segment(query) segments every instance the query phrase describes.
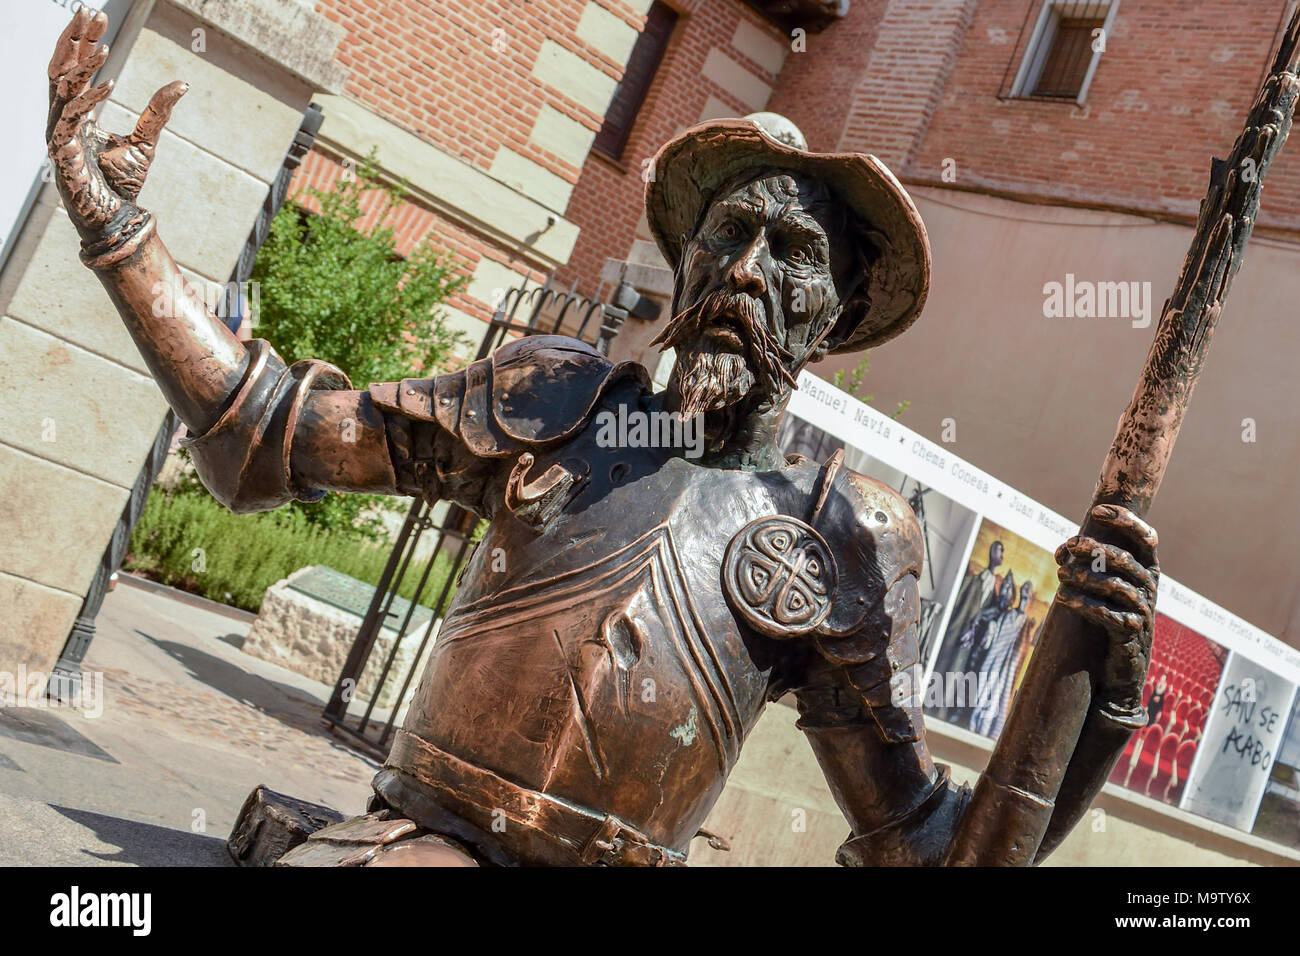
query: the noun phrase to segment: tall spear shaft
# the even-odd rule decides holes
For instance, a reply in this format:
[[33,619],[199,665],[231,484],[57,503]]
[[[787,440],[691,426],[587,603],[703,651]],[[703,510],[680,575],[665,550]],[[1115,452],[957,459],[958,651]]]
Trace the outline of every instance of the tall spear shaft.
[[[1131,401],[1121,418],[1080,534],[1119,545],[1090,514],[1096,504],[1115,504],[1145,516],[1163,478],[1189,399],[1207,357],[1209,345],[1256,220],[1263,176],[1289,134],[1300,83],[1300,12],[1293,15],[1271,69],[1228,160],[1213,159],[1209,189],[1201,204],[1196,231],[1172,296],[1165,302],[1154,340]],[[1109,640],[1102,628],[1059,606],[1058,597],[1045,618],[1040,640],[1004,729],[966,811],[948,862],[969,865],[1029,865],[1036,860],[1050,821],[1053,837],[1059,839],[1073,826],[1104,783],[1131,733],[1109,728],[1091,712],[1092,698]]]

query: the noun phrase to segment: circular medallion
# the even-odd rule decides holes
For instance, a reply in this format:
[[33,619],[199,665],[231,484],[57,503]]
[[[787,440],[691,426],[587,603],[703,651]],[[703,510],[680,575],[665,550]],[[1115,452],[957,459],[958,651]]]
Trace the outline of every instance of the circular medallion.
[[828,618],[838,580],[837,566],[826,542],[815,529],[797,518],[780,515],[754,520],[739,531],[728,545],[723,566],[724,589],[733,606],[756,631],[775,638],[799,637],[811,633]]

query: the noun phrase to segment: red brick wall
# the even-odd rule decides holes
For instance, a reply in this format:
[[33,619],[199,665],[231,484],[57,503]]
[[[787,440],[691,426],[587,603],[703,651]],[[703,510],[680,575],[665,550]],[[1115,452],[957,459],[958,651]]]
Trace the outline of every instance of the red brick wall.
[[[336,58],[350,73],[344,94],[400,127],[486,172],[500,147],[504,145],[572,183],[577,181],[581,170],[528,140],[544,104],[596,131],[604,118],[551,90],[530,75],[543,42],[551,39],[613,78],[621,77],[623,66],[585,44],[574,35],[587,0],[476,0],[472,3],[413,0],[319,0],[319,11],[348,30]],[[521,273],[542,277],[517,251],[476,230],[472,223],[454,221],[416,202],[406,202],[389,217],[403,255],[423,237],[456,256],[465,276],[471,276],[482,258],[490,258]],[[314,150],[295,177],[292,193],[301,200],[304,185],[329,189],[343,171],[333,157]],[[461,293],[450,304],[477,318],[490,319],[490,308]],[[644,19],[619,2],[601,5],[638,30]]]
[[[789,54],[780,77],[774,77],[729,44],[742,17],[785,43],[790,40],[738,0],[672,0],[681,17],[619,165],[591,153],[580,171],[529,142],[528,135],[544,102],[596,130],[602,118],[550,91],[529,76],[542,41],[551,38],[616,78],[622,69],[573,37],[585,0],[548,0],[546,4],[491,0],[466,5],[403,0],[322,0],[321,10],[349,30],[339,58],[351,74],[346,93],[390,120],[485,170],[502,144],[577,184],[566,214],[582,231],[561,280],[594,295],[605,258],[626,256],[643,215],[641,165],[667,138],[696,121],[711,94],[743,114],[748,108],[699,73],[711,48],[717,47],[776,88],[768,108],[786,114],[803,129],[813,149],[860,149],[879,153],[907,181],[992,191],[1036,201],[1076,203],[1168,215],[1194,216],[1212,153],[1226,153],[1257,87],[1287,0],[1184,0],[1124,0],[1083,109],[1067,103],[997,99],[1009,70],[1012,77],[1038,5],[964,0],[853,0],[848,17],[807,38],[806,52]],[[520,269],[509,250],[422,207],[410,213],[404,231],[432,231],[440,244],[459,253],[470,272],[483,254]],[[1272,171],[1261,226],[1300,230],[1300,152],[1292,147]],[[945,158],[956,160],[956,183],[939,180]],[[608,7],[639,28],[642,18],[613,2]],[[505,29],[506,52],[493,50],[493,30]],[[456,304],[482,318],[486,309],[468,298]]]
[[803,132],[811,149],[820,152],[839,150],[854,91],[863,80],[863,67],[868,62],[888,0],[852,0],[848,14],[821,33],[808,35],[804,52],[791,52],[787,58],[768,108],[789,117]]
[[[1207,181],[1211,155],[1226,155],[1254,98],[1273,49],[1288,0],[1123,0],[1082,109],[1071,103],[997,99],[1009,63],[1013,79],[1020,57],[1011,57],[1026,11],[1024,3],[979,3],[923,141],[900,175],[914,181],[939,183],[944,158],[957,160],[956,187],[998,191],[1038,201],[1075,203],[1178,216],[1194,216]],[[1291,145],[1269,175],[1260,225],[1300,230],[1300,151]]]
[[618,165],[592,153],[588,156],[565,215],[582,229],[570,262],[557,274],[566,286],[576,281],[580,292],[593,296],[597,290],[599,272],[607,257],[625,258],[636,236],[637,226],[644,212],[642,163],[677,132],[696,123],[710,95],[727,103],[739,116],[750,112],[746,106],[699,73],[711,48],[716,47],[771,85],[777,78],[730,45],[732,37],[741,18],[760,26],[772,37],[788,39],[755,12],[735,0],[675,0],[671,5],[681,14],[671,40]]
[[853,92],[840,149],[874,153],[893,169],[905,168],[914,155],[936,109],[947,78],[976,5],[976,0],[892,0],[883,12],[869,57],[863,59],[862,75]]
[[[472,0],[319,0],[319,11],[349,31],[336,58],[350,73],[345,93],[406,130],[486,171],[500,146],[504,145],[574,183],[580,171],[529,141],[529,136],[544,103],[595,130],[603,118],[547,89],[530,75],[543,41],[551,39],[617,80],[624,68],[587,46],[573,35],[587,0]],[[640,30],[643,19],[616,1],[606,8]],[[504,30],[505,51],[494,50],[494,30]]]

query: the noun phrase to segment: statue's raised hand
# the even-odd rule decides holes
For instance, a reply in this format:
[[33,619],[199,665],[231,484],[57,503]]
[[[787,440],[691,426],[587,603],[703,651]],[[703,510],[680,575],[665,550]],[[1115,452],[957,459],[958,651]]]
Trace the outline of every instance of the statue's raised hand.
[[92,117],[92,110],[112,92],[112,81],[90,87],[90,79],[107,59],[108,47],[99,44],[107,25],[107,16],[83,5],[60,36],[49,66],[50,108],[47,125],[47,144],[55,179],[68,213],[88,248],[104,243],[140,213],[134,202],[143,185],[162,129],[176,103],[189,87],[177,81],[156,92],[130,135],[124,137],[100,129]]

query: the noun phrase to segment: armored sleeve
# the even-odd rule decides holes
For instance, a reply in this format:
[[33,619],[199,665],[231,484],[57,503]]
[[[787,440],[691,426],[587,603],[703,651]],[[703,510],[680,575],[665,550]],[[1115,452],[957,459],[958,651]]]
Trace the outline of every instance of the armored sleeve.
[[919,525],[908,504],[889,487],[847,470],[836,476],[817,524],[826,530],[837,560],[840,581],[830,615],[814,640],[818,653],[842,674],[842,683],[860,698],[861,704],[871,716],[883,741],[894,743],[919,740],[923,733],[918,635],[919,600],[918,581],[925,555]]
[[969,796],[968,788],[951,783],[947,768],[934,765],[925,740],[917,627],[920,607],[918,580],[924,555],[919,525],[908,504],[890,488],[847,470],[836,476],[816,523],[828,538],[838,566],[839,582],[829,617],[818,632],[802,684],[795,689],[802,729],[852,830],[836,857],[843,865],[935,865],[942,862]]
[[[343,391],[354,399],[340,407],[351,410],[361,393],[351,392],[347,377],[336,367],[318,360],[299,361],[288,367],[267,341],[256,340],[246,343],[250,353],[244,377],[218,420],[201,435],[191,436],[181,444],[189,450],[200,479],[218,501],[236,513],[268,510],[294,500],[318,501],[334,483],[321,487],[305,484],[294,470],[295,444],[319,444],[320,415],[310,407],[313,393]],[[392,490],[392,473],[382,449],[367,462],[368,490]],[[366,445],[353,442],[349,453],[354,458],[367,453]],[[365,417],[363,408],[352,411],[352,424]]]
[[603,394],[616,383],[632,379],[648,386],[646,371],[634,362],[614,364],[585,342],[561,336],[540,335],[517,339],[460,371],[435,377],[371,385],[370,398],[384,414],[397,485],[401,493],[451,500],[481,515],[490,515],[496,497],[494,479],[504,479],[500,465],[528,452],[539,453],[563,443],[585,428]]

